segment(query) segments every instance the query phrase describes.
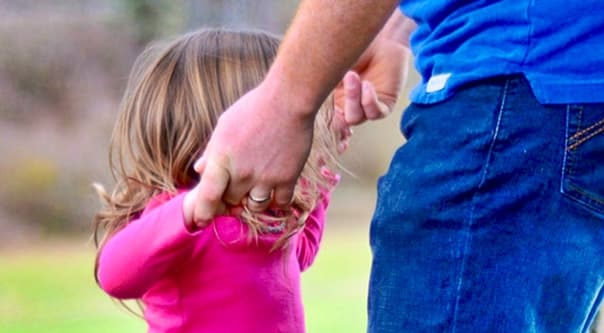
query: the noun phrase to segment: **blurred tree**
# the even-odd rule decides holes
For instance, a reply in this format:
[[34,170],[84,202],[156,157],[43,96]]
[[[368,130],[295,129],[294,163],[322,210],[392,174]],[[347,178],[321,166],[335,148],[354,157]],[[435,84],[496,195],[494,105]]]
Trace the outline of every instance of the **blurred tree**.
[[128,24],[132,24],[136,39],[139,45],[144,45],[154,39],[181,31],[184,23],[184,4],[182,0],[127,0],[117,2],[123,6],[124,12]]
[[187,0],[187,28],[191,30],[203,26],[217,26],[244,29],[254,28],[267,30],[279,34],[283,33],[294,12],[298,1],[292,0],[257,0],[253,1],[235,0]]

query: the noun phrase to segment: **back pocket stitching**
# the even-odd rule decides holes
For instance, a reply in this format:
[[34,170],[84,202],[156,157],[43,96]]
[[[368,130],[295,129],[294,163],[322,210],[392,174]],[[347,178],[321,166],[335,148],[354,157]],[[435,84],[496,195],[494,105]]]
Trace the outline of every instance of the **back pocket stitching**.
[[[566,148],[564,152],[562,172],[562,178],[560,192],[564,195],[593,211],[604,213],[604,202],[581,189],[573,184],[572,179],[574,175],[578,152],[576,150],[579,146],[591,138],[600,133],[604,132],[604,119],[585,129],[580,130],[583,120],[583,105],[567,105],[567,113],[565,143]],[[570,119],[572,111],[576,111],[575,118],[577,121],[577,125],[571,129],[571,124]],[[594,128],[596,129],[580,140],[570,143]],[[572,135],[568,135],[574,130],[579,132]]]
[[604,124],[604,119],[601,120],[587,128],[580,131],[576,133],[572,136],[569,138],[572,140],[576,139],[585,133],[599,126]]
[[573,191],[577,192],[582,195],[586,197],[586,199],[582,199],[581,201],[583,202],[586,201],[591,201],[595,202],[599,204],[603,204],[604,206],[604,201],[601,200],[597,198],[577,187],[572,184],[568,184],[567,186]]
[[[594,126],[600,125],[600,127],[596,129],[589,134],[585,136],[579,140],[575,141],[574,143],[567,147],[568,150],[572,150],[575,149],[590,139],[599,134],[603,132],[604,132],[604,120],[600,120],[597,124],[593,125],[589,128],[590,129],[594,128]],[[576,138],[574,138],[577,134],[574,135],[574,136],[570,138],[570,140],[574,140]],[[589,129],[585,129],[587,130],[581,131],[584,132],[588,130]]]

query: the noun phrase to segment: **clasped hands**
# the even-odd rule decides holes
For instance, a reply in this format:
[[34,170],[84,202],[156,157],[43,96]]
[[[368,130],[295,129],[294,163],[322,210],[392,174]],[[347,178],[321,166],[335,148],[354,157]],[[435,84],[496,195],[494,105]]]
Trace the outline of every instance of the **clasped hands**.
[[[189,227],[205,227],[215,216],[233,213],[233,209],[245,205],[252,211],[261,212],[270,207],[288,207],[298,179],[309,153],[313,136],[314,113],[297,113],[289,109],[287,96],[274,93],[275,89],[264,82],[247,93],[222,114],[209,142],[202,155],[195,165],[195,169],[201,176],[200,182],[186,195],[183,206],[185,220]],[[393,44],[391,48],[382,48],[377,56],[360,59],[358,66],[347,73],[334,91],[336,114],[334,125],[344,139],[349,133],[349,127],[369,120],[380,119],[391,113],[406,75],[406,50]],[[338,149],[345,149],[346,141]]]

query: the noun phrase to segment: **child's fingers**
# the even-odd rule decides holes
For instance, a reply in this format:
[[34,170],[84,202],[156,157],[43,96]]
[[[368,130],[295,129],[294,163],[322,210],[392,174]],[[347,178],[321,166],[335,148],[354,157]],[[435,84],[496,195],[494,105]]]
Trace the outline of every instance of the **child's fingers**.
[[337,108],[334,117],[334,128],[335,130],[338,135],[338,139],[343,140],[348,139],[352,134],[353,133],[352,128],[346,121],[344,117],[344,112]]
[[346,122],[344,118],[344,112],[336,107],[336,111],[334,117],[334,123],[333,127],[337,135],[337,152],[341,154],[348,148],[349,140],[352,134],[352,129]]

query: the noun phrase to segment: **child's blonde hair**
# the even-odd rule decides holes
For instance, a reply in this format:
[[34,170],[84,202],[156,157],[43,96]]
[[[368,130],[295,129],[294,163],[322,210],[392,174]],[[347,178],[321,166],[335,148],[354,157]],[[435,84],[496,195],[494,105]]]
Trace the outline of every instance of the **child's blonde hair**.
[[[221,113],[239,98],[261,82],[277,52],[280,39],[268,33],[256,31],[234,31],[219,29],[203,29],[183,36],[166,45],[156,45],[144,51],[136,61],[121,104],[111,141],[109,157],[112,173],[117,185],[109,195],[99,184],[95,186],[106,206],[96,214],[94,224],[94,237],[97,247],[140,214],[151,198],[161,193],[176,193],[178,189],[192,188],[200,180],[192,166],[205,147]],[[330,125],[333,115],[333,101],[331,97],[319,111],[315,123],[313,147],[301,176],[304,186],[297,186],[293,200],[292,211],[278,214],[285,222],[285,233],[277,243],[281,246],[302,227],[307,216],[314,208],[323,190],[329,187],[328,180],[322,174],[322,168],[334,169],[336,162],[334,156],[336,141]],[[241,220],[248,225],[252,236],[262,232],[263,222],[276,216],[256,215],[246,211]],[[100,229],[104,229],[104,236],[99,244]]]

